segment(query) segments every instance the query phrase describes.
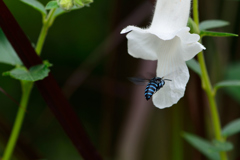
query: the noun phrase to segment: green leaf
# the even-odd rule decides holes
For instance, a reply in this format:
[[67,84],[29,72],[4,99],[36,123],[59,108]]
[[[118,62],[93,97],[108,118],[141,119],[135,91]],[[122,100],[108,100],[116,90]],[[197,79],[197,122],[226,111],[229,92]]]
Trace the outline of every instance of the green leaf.
[[220,160],[220,156],[218,152],[217,153],[217,148],[207,141],[199,137],[188,133],[184,133],[183,136],[185,139],[186,140],[192,145],[196,148],[207,157],[212,160]]
[[223,27],[229,25],[229,22],[221,20],[207,20],[202,22],[201,22],[199,26],[199,29],[202,30],[210,29],[215,28]]
[[200,32],[200,36],[202,37],[206,36],[217,37],[226,37],[235,36],[239,36],[236,34],[231,33],[219,32],[205,31],[201,30]]
[[217,140],[213,140],[213,143],[218,152],[223,151],[229,151],[233,149],[233,147],[232,143],[228,142],[222,142]]
[[196,73],[200,76],[201,76],[201,71],[199,63],[194,59],[190,59],[192,60],[186,61],[187,66]]
[[233,121],[226,125],[222,130],[222,135],[226,137],[228,137],[235,134],[240,132],[240,119],[237,119]]
[[214,95],[216,92],[219,88],[228,87],[240,87],[240,80],[233,80],[231,81],[224,81],[217,83],[214,87]]
[[8,75],[12,77],[13,78],[20,80],[30,81],[32,82],[36,81],[41,80],[48,76],[48,74],[50,71],[46,65],[44,64],[39,64],[41,65],[37,65],[32,67],[28,70],[24,67],[22,67],[16,68],[10,71],[6,72],[3,73],[4,76],[6,76]]
[[235,86],[239,86],[240,88],[240,80],[234,80],[230,81],[226,81],[220,82],[215,85],[216,88],[226,87]]
[[59,8],[59,6],[57,2],[58,1],[49,1],[46,6],[45,9],[47,10],[57,8]]
[[39,11],[40,11],[45,17],[47,13],[44,7],[41,3],[36,0],[21,0],[23,3],[27,4],[35,9]]
[[14,66],[17,65],[21,65],[22,63],[15,51],[9,42],[5,35],[1,29],[0,27],[0,62],[3,63],[9,64]]

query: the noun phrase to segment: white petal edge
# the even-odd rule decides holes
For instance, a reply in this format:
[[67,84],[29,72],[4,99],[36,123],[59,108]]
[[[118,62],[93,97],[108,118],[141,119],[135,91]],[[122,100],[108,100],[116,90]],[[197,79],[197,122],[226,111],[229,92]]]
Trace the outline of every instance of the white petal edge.
[[131,32],[127,34],[128,44],[128,53],[132,56],[136,58],[140,58],[148,60],[157,60],[156,50],[155,49],[158,44],[159,40],[159,38],[143,29],[137,27],[131,26],[126,27],[128,28],[122,29],[124,30],[120,33],[125,33],[131,31]]
[[169,74],[166,78],[173,80],[171,81],[165,81],[165,85],[157,92],[153,95],[153,103],[156,107],[161,109],[165,108],[170,107],[174,104],[175,104],[184,96],[186,85],[189,79],[189,72],[185,62],[181,64],[180,68],[173,73]]
[[129,32],[133,30],[136,30],[140,32],[144,32],[144,29],[142,29],[138,27],[130,25],[126,27],[127,28],[121,29],[123,30],[119,33],[122,34]]
[[127,27],[121,31],[122,35],[124,33],[130,32],[127,34],[128,42],[128,53],[132,56],[136,58],[140,58],[148,60],[157,60],[157,54],[159,54],[160,50],[159,45],[162,41],[166,41],[174,39],[176,36],[180,38],[182,45],[182,51],[181,51],[184,61],[190,60],[192,58],[198,53],[204,49],[206,48],[201,44],[197,42],[200,38],[200,36],[196,34],[190,34],[189,32],[190,28],[186,27],[184,27],[172,33],[153,33],[153,31],[148,29],[143,29],[133,26],[129,26]]
[[[190,28],[188,27],[183,27],[173,32],[161,32],[161,30],[156,31],[156,30],[146,29],[146,31],[154,35],[163,40],[170,40],[177,36],[184,39],[186,37],[186,33],[187,33],[191,34],[189,32]],[[196,40],[197,41],[200,39]]]
[[196,34],[193,34],[189,33],[190,28],[186,27],[189,29],[183,29],[176,33],[176,37],[177,36],[181,39],[182,47],[183,51],[181,52],[183,57],[184,61],[187,61],[191,59],[197,54],[201,51],[206,49],[203,45],[198,42],[200,38],[200,36]]
[[187,61],[193,58],[200,52],[201,52],[201,51],[206,49],[203,45],[198,42],[194,42],[196,43],[186,44],[185,43],[185,47],[182,48],[184,48],[184,52],[182,52],[182,56],[185,62],[186,61]]

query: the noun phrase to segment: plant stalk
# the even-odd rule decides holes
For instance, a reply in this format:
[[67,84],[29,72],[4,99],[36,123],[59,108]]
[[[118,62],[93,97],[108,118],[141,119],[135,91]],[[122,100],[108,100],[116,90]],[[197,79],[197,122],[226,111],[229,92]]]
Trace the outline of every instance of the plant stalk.
[[[221,127],[219,115],[216,102],[215,99],[212,86],[210,81],[209,76],[207,71],[203,53],[204,52],[200,52],[197,56],[198,56],[198,60],[200,65],[201,70],[201,74],[202,86],[206,93],[208,98],[210,107],[210,111],[212,122],[213,125],[215,138],[219,141],[220,141],[224,142],[225,140],[223,136],[222,138],[221,131]],[[199,29],[199,24],[198,5],[198,0],[193,0],[193,15],[194,21],[196,24]],[[220,154],[220,156],[221,160],[229,160],[225,151],[221,151]],[[201,40],[200,41],[201,43]]]
[[[9,139],[5,150],[3,156],[2,160],[10,160],[11,157],[13,152],[19,135],[23,122],[26,111],[27,106],[31,91],[33,86],[33,82],[23,81],[21,81],[22,91],[22,95],[20,105],[18,111],[11,134]],[[54,13],[56,9],[52,9],[49,13],[46,19],[43,20],[43,24],[38,40],[35,50],[38,55],[40,56],[43,45],[46,38],[47,33],[49,28],[52,24],[54,20]]]
[[38,55],[40,55],[42,50],[45,39],[49,28],[52,24],[54,20],[54,16],[53,16],[56,9],[52,9],[49,13],[46,19],[43,20],[43,24],[38,40],[35,50]]
[[30,94],[33,84],[32,82],[23,82],[22,80],[22,95],[20,104],[16,118],[14,124],[13,129],[12,131],[4,153],[3,156],[2,160],[8,160],[10,159],[16,144],[21,128],[22,124],[26,111],[26,109],[28,102]]

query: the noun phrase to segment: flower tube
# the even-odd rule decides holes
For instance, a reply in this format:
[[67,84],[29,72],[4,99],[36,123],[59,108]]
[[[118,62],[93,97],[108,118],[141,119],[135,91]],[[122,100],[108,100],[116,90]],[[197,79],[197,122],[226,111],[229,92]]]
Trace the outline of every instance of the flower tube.
[[198,53],[206,48],[198,42],[200,36],[196,34],[190,34],[189,32],[190,28],[187,25],[190,9],[191,0],[157,0],[156,6],[153,18],[151,25],[147,28],[143,29],[133,26],[129,26],[122,30],[121,34],[129,32],[126,36],[128,40],[128,53],[132,56],[136,58],[140,58],[148,60],[158,60],[157,70],[156,73],[157,77],[162,77],[173,80],[165,83],[165,85],[157,92],[153,95],[152,99],[155,106],[162,109],[163,108],[169,107],[178,102],[180,98],[184,96],[186,85],[189,79],[189,72],[185,62],[191,59]]

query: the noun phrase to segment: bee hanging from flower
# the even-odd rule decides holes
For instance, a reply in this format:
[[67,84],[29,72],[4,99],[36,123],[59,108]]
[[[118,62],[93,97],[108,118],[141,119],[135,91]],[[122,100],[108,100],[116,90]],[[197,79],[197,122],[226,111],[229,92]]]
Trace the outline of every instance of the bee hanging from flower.
[[155,77],[151,79],[147,79],[137,78],[131,77],[133,78],[129,78],[132,82],[139,85],[139,84],[142,85],[147,84],[145,91],[145,96],[146,100],[149,100],[152,96],[155,93],[165,85],[165,80],[168,81],[173,81],[169,79],[164,79],[164,77],[160,78],[161,77]]

